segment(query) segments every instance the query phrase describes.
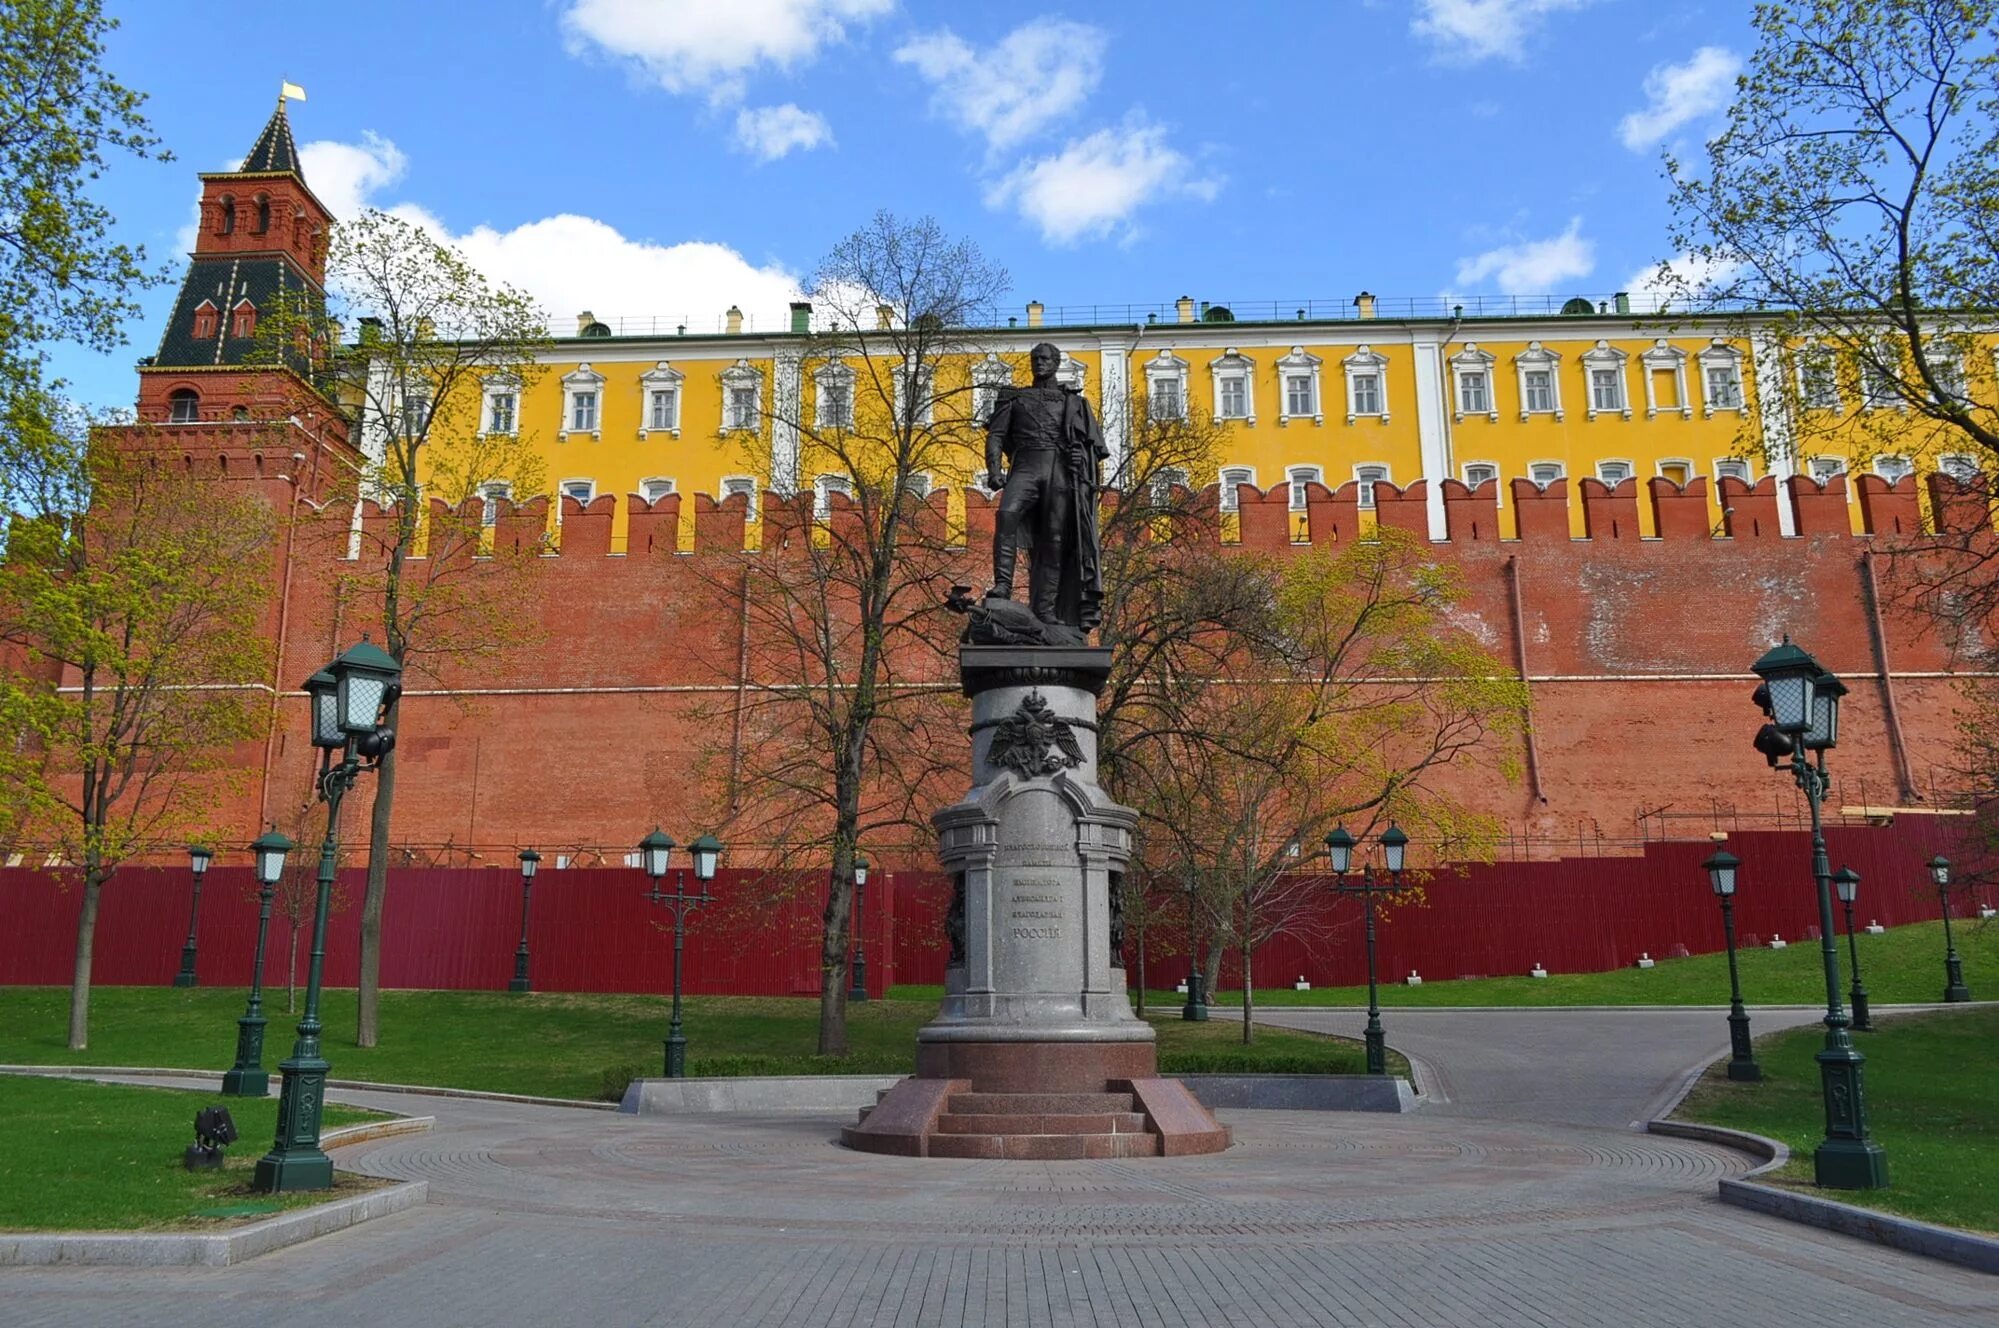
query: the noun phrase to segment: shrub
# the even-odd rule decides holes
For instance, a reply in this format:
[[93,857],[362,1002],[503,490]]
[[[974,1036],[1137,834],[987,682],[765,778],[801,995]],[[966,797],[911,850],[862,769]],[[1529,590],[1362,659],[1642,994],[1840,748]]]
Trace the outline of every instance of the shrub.
[[648,1070],[644,1064],[628,1062],[606,1066],[602,1069],[598,1099],[613,1102],[621,1102],[632,1080],[646,1077]]

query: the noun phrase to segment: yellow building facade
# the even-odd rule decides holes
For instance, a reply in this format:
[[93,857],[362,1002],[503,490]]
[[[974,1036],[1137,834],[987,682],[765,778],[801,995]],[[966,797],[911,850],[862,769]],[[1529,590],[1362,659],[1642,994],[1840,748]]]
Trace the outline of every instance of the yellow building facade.
[[[1009,324],[964,339],[978,348],[939,366],[940,392],[995,381],[1025,382],[1028,348],[1045,339],[1064,350],[1063,379],[1080,386],[1100,412],[1114,457],[1128,444],[1139,412],[1180,414],[1217,428],[1216,472],[1186,477],[1195,485],[1220,482],[1226,512],[1236,485],[1290,486],[1302,518],[1305,484],[1356,485],[1364,512],[1374,484],[1425,481],[1432,537],[1444,537],[1442,480],[1497,484],[1502,538],[1516,535],[1510,482],[1634,481],[1707,479],[1713,521],[1722,521],[1713,481],[1870,470],[1886,478],[1975,462],[1892,446],[1867,413],[1888,409],[1839,355],[1780,349],[1753,332],[1610,311],[1529,317],[1376,318],[1364,295],[1350,317],[1257,322],[1202,318],[1186,300],[1141,324],[1047,325],[1034,304]],[[796,306],[790,332],[620,336],[583,315],[575,335],[556,338],[531,384],[486,382],[479,415],[485,428],[521,432],[541,453],[551,492],[583,500],[618,495],[612,548],[623,548],[626,496],[750,493],[802,491],[827,480],[803,422],[843,405],[828,386],[826,339],[810,331],[810,311]],[[1983,400],[1995,393],[1993,346],[1965,356],[1964,389]],[[981,472],[973,430],[963,459],[935,483],[954,488]],[[1656,535],[1649,503],[1639,503],[1641,534]],[[1570,502],[1572,535],[1584,534],[1581,504]],[[1850,438],[1823,425],[1855,417]],[[1761,396],[1787,407],[1752,411]],[[682,547],[691,547],[690,521],[682,519]]]

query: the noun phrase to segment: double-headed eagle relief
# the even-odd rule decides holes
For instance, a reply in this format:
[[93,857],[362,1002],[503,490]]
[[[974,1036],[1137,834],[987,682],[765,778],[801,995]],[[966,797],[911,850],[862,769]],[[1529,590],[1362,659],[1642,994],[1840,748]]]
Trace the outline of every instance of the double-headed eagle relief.
[[1013,712],[996,727],[988,754],[988,763],[994,767],[1009,770],[1025,778],[1050,776],[1083,764],[1084,755],[1069,724],[1055,713],[1040,692],[1029,692]]

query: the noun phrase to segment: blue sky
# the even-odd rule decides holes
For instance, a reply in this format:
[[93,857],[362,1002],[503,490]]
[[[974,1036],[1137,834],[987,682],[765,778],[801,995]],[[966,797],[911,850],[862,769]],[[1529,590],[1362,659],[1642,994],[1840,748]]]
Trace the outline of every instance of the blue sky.
[[[310,184],[340,214],[367,204],[412,215],[457,242],[490,274],[533,291],[562,331],[579,311],[711,328],[734,302],[760,327],[779,327],[795,282],[831,244],[878,208],[934,216],[1010,270],[1014,305],[1161,305],[1182,294],[1225,304],[1345,302],[1363,288],[1384,296],[1607,293],[1633,287],[1665,252],[1668,209],[1659,150],[1694,151],[1717,124],[1751,40],[1747,0],[1323,0],[1228,5],[1162,0],[1143,6],[980,6],[889,0],[493,0],[475,7],[411,0],[223,7],[180,0],[110,5],[124,23],[108,45],[111,68],[150,97],[148,112],[179,161],[117,164],[100,189],[126,236],[176,264],[190,241],[197,170],[226,169],[248,149],[286,78],[309,93],[290,113]],[[105,357],[61,350],[55,365],[87,403],[122,406],[136,391],[130,363],[155,346],[172,291],[152,292],[129,348]]]

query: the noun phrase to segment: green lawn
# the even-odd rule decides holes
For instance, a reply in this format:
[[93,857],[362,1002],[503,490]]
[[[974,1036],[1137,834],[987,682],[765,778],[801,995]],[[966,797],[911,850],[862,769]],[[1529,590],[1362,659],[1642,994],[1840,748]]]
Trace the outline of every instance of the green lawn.
[[[620,1096],[626,1079],[660,1074],[668,1001],[656,996],[393,991],[382,994],[382,1044],[366,1051],[352,1045],[355,993],[344,989],[324,993],[324,1051],[336,1077],[587,1099]],[[246,998],[242,989],[99,987],[92,994],[92,1045],[77,1054],[65,1049],[66,988],[0,988],[0,1063],[123,1065],[226,1069],[234,1054],[235,1020]],[[886,1000],[853,1005],[849,1011],[850,1056],[816,1057],[817,1002],[791,998],[696,997],[685,1002],[689,1075],[860,1073],[904,1073],[913,1070],[916,1029],[936,1015],[936,1000]],[[1350,1041],[1285,1030],[1259,1029],[1253,1048],[1240,1047],[1240,1025],[1222,1017],[1205,1024],[1160,1021],[1161,1069],[1166,1072],[1238,1071],[1352,1073],[1362,1069],[1360,1048]],[[290,1047],[290,1021],[272,1015],[265,1068],[272,1070]]]
[[[1977,1007],[1875,1019],[1876,1031],[1854,1036],[1865,1057],[1865,1090],[1870,1134],[1886,1148],[1890,1188],[1878,1191],[1813,1191],[1835,1199],[1972,1230],[1999,1232],[1999,1108],[1994,1105],[1994,1087],[1999,1084],[1999,1008]],[[1813,1150],[1825,1133],[1820,1078],[1813,1055],[1823,1043],[1824,1028],[1813,1025],[1757,1040],[1757,1056],[1766,1077],[1760,1084],[1730,1083],[1717,1063],[1676,1113],[1679,1118],[1746,1130],[1784,1141],[1793,1149],[1793,1161],[1773,1179],[1810,1188]]]
[[[0,1077],[0,1230],[117,1230],[224,1225],[334,1197],[325,1192],[270,1196],[247,1188],[256,1160],[269,1150],[275,1132],[276,1101],[222,1098],[210,1093],[9,1075]],[[189,1172],[182,1167],[183,1150],[193,1141],[192,1122],[198,1108],[219,1104],[228,1107],[240,1133],[221,1171]],[[379,1114],[329,1104],[324,1113],[325,1128],[378,1118]],[[347,1190],[372,1184],[342,1177]]]
[[[1678,959],[1657,956],[1654,969],[1625,968],[1602,973],[1552,974],[1544,979],[1515,976],[1457,980],[1429,974],[1421,986],[1409,987],[1394,979],[1378,988],[1383,1007],[1443,1006],[1726,1005],[1728,997],[1727,958],[1718,953]],[[1916,924],[1857,938],[1865,985],[1874,1004],[1917,1003],[1940,1001],[1945,980],[1942,923]],[[1738,952],[1745,1001],[1751,1004],[1821,1004],[1825,998],[1820,944],[1798,936],[1782,951],[1762,947]],[[1960,920],[1953,922],[1954,938],[1974,997],[1999,999],[1999,924]],[[1365,1005],[1366,987],[1323,988],[1301,993],[1288,986],[1256,990],[1258,1006]],[[1171,991],[1148,991],[1147,1007],[1178,1008],[1185,998]],[[937,999],[940,987],[901,986],[890,989],[896,997]],[[1842,990],[1851,982],[1844,934],[1839,939]],[[1215,1003],[1239,1006],[1239,991],[1216,992]],[[1178,969],[1156,962],[1151,972],[1178,976]]]

